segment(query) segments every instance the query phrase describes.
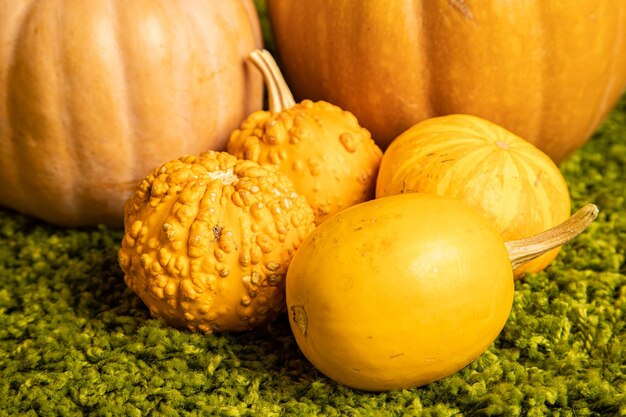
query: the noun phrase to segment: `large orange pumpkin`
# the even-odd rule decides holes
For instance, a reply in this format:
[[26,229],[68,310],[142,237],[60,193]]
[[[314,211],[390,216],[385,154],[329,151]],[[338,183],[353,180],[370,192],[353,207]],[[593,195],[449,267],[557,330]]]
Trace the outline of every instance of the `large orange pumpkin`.
[[383,148],[393,139],[416,122],[433,116],[457,113],[473,114],[491,120],[533,143],[557,162],[562,160],[586,141],[621,94],[626,83],[626,4],[623,0],[527,1],[427,0],[421,1],[333,0],[305,1],[269,0],[269,10],[284,73],[295,96],[329,101],[353,113]]
[[205,0],[38,0],[0,0],[0,204],[57,224],[77,226],[99,224],[122,225],[123,203],[137,184],[153,167],[173,158],[210,149],[223,149],[229,134],[250,113],[262,106],[262,81],[259,74],[244,63],[248,53],[261,46],[260,26],[252,0],[209,1]]

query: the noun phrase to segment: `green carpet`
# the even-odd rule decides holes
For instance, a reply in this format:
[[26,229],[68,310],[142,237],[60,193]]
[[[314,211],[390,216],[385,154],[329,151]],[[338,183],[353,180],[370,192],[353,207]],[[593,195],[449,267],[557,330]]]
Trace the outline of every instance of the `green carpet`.
[[487,352],[469,366],[450,377],[421,388],[374,394],[358,392],[335,384],[316,371],[299,352],[284,316],[267,329],[248,333],[207,336],[170,328],[150,317],[147,308],[126,288],[116,258],[122,231],[105,229],[71,230],[54,227],[0,208],[0,416],[145,416],[197,415],[202,416],[363,416],[544,415],[567,416],[626,416],[626,217],[626,96],[591,141],[561,166],[571,191],[573,208],[595,201],[601,210],[598,220],[582,235],[566,247],[549,269],[517,282],[513,312],[500,336]]

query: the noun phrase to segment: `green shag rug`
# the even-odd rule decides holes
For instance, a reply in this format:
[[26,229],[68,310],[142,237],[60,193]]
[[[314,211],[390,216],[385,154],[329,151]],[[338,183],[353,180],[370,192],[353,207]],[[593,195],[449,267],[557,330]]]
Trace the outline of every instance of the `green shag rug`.
[[363,393],[340,386],[317,372],[300,353],[284,316],[266,329],[243,334],[205,335],[173,329],[151,318],[147,309],[126,287],[116,257],[123,232],[104,228],[71,230],[55,227],[0,208],[0,416],[171,416],[182,415],[215,416],[457,416],[461,415],[544,416],[626,416],[626,100],[626,96],[590,142],[560,166],[569,185],[574,209],[593,201],[601,210],[598,220],[582,235],[567,245],[549,269],[516,282],[514,309],[502,333],[486,353],[458,373],[424,387],[383,393]]

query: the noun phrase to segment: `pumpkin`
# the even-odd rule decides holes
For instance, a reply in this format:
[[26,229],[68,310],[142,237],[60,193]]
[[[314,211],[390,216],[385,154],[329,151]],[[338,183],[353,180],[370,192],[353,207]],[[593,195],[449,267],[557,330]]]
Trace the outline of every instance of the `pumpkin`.
[[[403,133],[391,143],[383,156],[377,181],[376,196],[380,197],[399,193],[416,192],[428,192],[461,199],[484,213],[506,240],[519,239],[549,229],[566,220],[570,215],[570,197],[568,187],[559,169],[547,155],[533,145],[490,121],[472,115],[447,115],[420,122]],[[516,278],[527,272],[535,272],[545,269],[556,257],[560,249],[556,248],[515,270]]]
[[249,116],[229,138],[227,150],[238,157],[275,165],[291,179],[297,192],[306,197],[315,212],[317,225],[337,212],[347,207],[373,198],[378,167],[383,152],[375,143],[367,130],[360,126],[355,116],[330,103],[322,101],[315,102],[306,99],[296,104],[290,91],[275,61],[268,51],[253,51],[249,58],[263,74],[269,96],[269,111],[258,111]]
[[64,226],[89,226],[101,223],[120,227],[123,219],[123,205],[137,183],[156,166],[185,154],[224,149],[228,136],[247,114],[262,107],[262,77],[246,68],[245,57],[261,44],[260,25],[251,0],[221,2],[197,0],[78,1],[62,0],[0,0],[0,205]]
[[597,208],[592,205],[585,207],[557,228],[525,240],[505,242],[489,220],[478,211],[460,200],[426,193],[409,193],[375,199],[346,209],[320,225],[306,238],[293,257],[287,274],[286,293],[290,325],[299,348],[317,369],[336,382],[359,390],[380,391],[414,387],[432,382],[458,371],[483,353],[497,337],[507,320],[513,303],[514,287],[512,268],[553,246],[562,244],[582,231],[597,216]]
[[383,2],[374,0],[314,1],[269,0],[269,13],[284,74],[296,97],[327,100],[354,113],[383,149],[402,132],[421,120],[437,116],[456,113],[473,114],[495,122],[534,144],[557,162],[562,161],[588,139],[624,90],[626,82],[626,3],[622,0],[583,0],[567,2],[536,0],[511,2],[463,0],[444,0]]
[[271,167],[262,167],[252,161],[239,160],[226,152],[209,151],[196,156],[192,155],[169,161],[156,169],[142,181],[125,205],[125,231],[118,257],[127,284],[145,303],[154,317],[160,317],[169,325],[210,333],[214,332],[250,330],[270,322],[285,308],[285,276],[288,265],[296,249],[314,226],[312,210],[304,198],[295,193],[290,183]]

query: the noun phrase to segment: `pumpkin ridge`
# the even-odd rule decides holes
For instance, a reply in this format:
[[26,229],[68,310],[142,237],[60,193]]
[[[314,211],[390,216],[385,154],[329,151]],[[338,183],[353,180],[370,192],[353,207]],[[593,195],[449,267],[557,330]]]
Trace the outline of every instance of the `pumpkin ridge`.
[[[9,107],[9,120],[19,120],[18,128],[13,130],[12,141],[18,145],[13,147],[18,151],[12,155],[19,163],[14,162],[7,165],[24,166],[42,165],[28,163],[33,157],[28,148],[33,148],[34,158],[44,155],[49,156],[49,151],[53,149],[62,155],[54,157],[72,165],[70,169],[65,163],[61,166],[54,164],[47,170],[41,169],[36,172],[25,170],[17,170],[17,181],[42,196],[42,200],[46,206],[59,194],[67,194],[67,190],[78,189],[75,175],[66,175],[67,171],[77,172],[76,156],[73,151],[68,151],[64,146],[58,146],[58,140],[66,137],[67,116],[62,120],[50,120],[47,113],[41,113],[35,123],[25,125],[22,120],[23,100],[20,96],[25,94],[20,87],[26,87],[20,80],[21,71],[32,69],[38,82],[28,85],[35,90],[34,96],[53,104],[55,112],[63,111],[67,108],[62,103],[59,85],[63,85],[62,71],[48,70],[57,62],[62,62],[62,45],[58,41],[62,36],[56,22],[49,23],[44,16],[48,10],[34,2],[27,9],[22,20],[19,24],[19,32],[12,56],[16,58],[9,70],[8,81],[9,95],[13,97],[13,105]],[[22,59],[24,51],[31,51],[30,44],[37,42],[34,34],[45,31],[58,42],[52,42],[55,49],[47,49],[41,62],[33,69],[33,64]],[[76,199],[72,194],[61,207],[50,208],[51,218],[57,218],[60,214],[74,218],[81,210],[75,206]],[[25,211],[29,215],[38,209],[29,202]],[[50,2],[47,6],[56,11],[54,2]],[[32,28],[43,20],[47,24]],[[67,157],[71,152],[72,158]],[[52,81],[46,77],[53,77]]]
[[[606,60],[610,66],[610,71],[608,71],[610,79],[606,84],[601,96],[600,103],[595,117],[590,124],[586,132],[587,137],[593,134],[594,129],[593,127],[598,125],[605,116],[611,105],[611,99],[610,94],[617,80],[617,73],[616,69],[618,60],[613,58],[624,54],[623,53],[625,42],[624,30],[620,27],[616,27],[616,31],[617,33],[613,45],[613,53],[611,59]],[[625,14],[626,6],[626,2],[621,2],[620,4],[618,20],[626,21]]]
[[[190,57],[180,53],[186,49],[177,46],[181,43],[187,44],[192,42],[191,39],[200,35],[198,19],[199,19],[199,14],[188,13],[188,8],[179,3],[172,2],[167,7],[173,10],[168,13],[176,13],[181,16],[178,21],[186,20],[189,24],[182,27],[176,27],[173,31],[177,33],[169,36],[175,41],[170,52],[174,61],[183,63]],[[183,92],[192,91],[195,74],[185,71],[179,71],[174,74],[175,93],[172,98],[173,99],[172,108],[177,110],[182,109],[183,113],[190,114],[193,106],[187,98],[187,94]],[[182,120],[179,129],[180,134],[177,135],[177,141],[181,149],[190,149],[193,153],[200,150],[190,148],[191,142],[190,138],[197,135],[196,126],[189,122],[189,119]],[[223,117],[222,109],[218,106],[211,109],[217,114],[219,119]],[[213,80],[224,70],[220,68],[218,71],[213,71],[208,79]],[[192,55],[197,53],[195,49],[185,51],[187,54]],[[215,130],[219,130],[218,126]]]
[[[441,114],[441,109],[437,102],[437,98],[438,94],[435,93],[438,82],[434,71],[430,65],[423,65],[421,69],[425,79],[421,86],[425,91],[424,97],[426,106],[422,117],[425,119],[432,117],[437,114]],[[429,1],[422,1],[418,2],[414,1],[409,3],[414,8],[412,16],[421,16],[423,26],[427,32],[431,27],[429,19],[430,14],[426,12]],[[431,38],[427,36],[419,37],[418,45],[420,46],[419,54],[423,62],[428,62],[428,57],[432,55],[431,51],[433,47]],[[416,7],[417,3],[421,6],[418,11]],[[386,139],[393,144],[392,138]]]
[[[554,116],[549,116],[545,110],[551,99],[546,97],[546,91],[549,70],[559,64],[550,63],[552,57],[550,53],[546,54],[547,59],[539,60],[540,69],[539,74],[535,81],[540,84],[540,88],[536,88],[536,98],[538,102],[536,108],[539,109],[537,113],[537,117],[533,118],[535,122],[533,127],[529,122],[530,127],[525,134],[511,130],[515,134],[525,137],[534,138],[541,137],[542,133],[542,127],[550,124],[549,118]],[[545,21],[545,5],[543,1],[536,1],[535,8],[540,11],[534,15],[540,20],[540,24],[534,26],[539,33],[538,37],[540,38],[539,43],[542,45],[551,41],[548,37],[544,28],[547,23]]]
[[[140,42],[144,44],[144,39],[129,37],[126,31],[129,30],[119,23],[133,20],[127,15],[130,13],[128,4],[117,1],[112,1],[114,12],[111,20],[115,25],[113,32],[116,46],[116,50],[121,69],[121,75],[117,81],[117,85],[121,92],[123,98],[124,110],[120,113],[124,115],[123,125],[129,127],[126,132],[127,137],[141,139],[139,140],[130,141],[131,144],[127,147],[127,152],[130,157],[129,161],[138,160],[152,160],[146,154],[149,148],[144,145],[143,140],[149,140],[149,129],[144,130],[147,126],[142,126],[142,122],[146,120],[146,116],[141,114],[141,105],[137,100],[137,95],[136,89],[145,88],[142,86],[136,85],[132,82],[133,76],[132,68],[124,63],[130,60],[136,53],[133,47],[128,44],[132,42]],[[134,172],[134,177],[141,177],[144,173],[138,172]],[[155,160],[153,166],[158,162]],[[159,30],[164,30],[160,26]],[[163,46],[164,50],[168,46]],[[171,101],[175,97],[170,97]]]
[[[27,173],[19,168],[20,164],[11,163],[11,161],[20,160],[22,156],[18,144],[21,144],[16,127],[14,112],[11,104],[13,96],[11,86],[17,84],[10,81],[15,78],[16,65],[12,61],[9,69],[0,79],[1,83],[4,79],[5,84],[0,86],[0,91],[4,105],[0,110],[3,110],[0,119],[5,121],[5,123],[0,123],[0,130],[3,136],[11,133],[9,141],[3,141],[1,144],[2,148],[0,152],[0,166],[11,169],[10,174],[4,176],[0,185],[0,202],[4,199],[6,192],[6,188],[11,189],[19,188],[19,184],[24,184],[26,175],[32,175],[32,173]],[[12,25],[19,29],[18,39],[22,39],[25,28],[25,22],[32,13],[37,1],[33,0],[24,2],[23,10],[21,10],[20,19]],[[19,47],[19,42],[14,42],[6,41],[0,37],[0,43],[3,49],[7,48],[6,53],[6,57],[0,55],[0,59],[5,59],[14,58]],[[0,28],[0,36],[6,32],[9,37],[10,27]]]
[[[185,26],[186,38],[189,31],[195,34],[190,38],[199,37],[205,37],[207,36],[201,29],[204,23],[202,20],[203,15],[211,13],[197,13],[192,10],[188,10],[191,3],[184,2],[186,7],[181,6],[182,12],[189,20],[192,24],[186,27]],[[216,76],[221,72],[225,71],[225,68],[216,69],[215,64],[211,62],[211,75],[205,80],[212,83],[216,91],[219,91],[220,87],[221,87]],[[218,121],[223,121],[224,119],[222,106],[218,105],[216,106],[212,106],[211,110],[218,116],[213,119],[217,121],[213,128],[216,131],[221,131],[223,128]],[[193,2],[193,7],[201,7],[204,9],[209,8],[210,3],[198,2]],[[185,88],[192,88],[191,79],[180,81]],[[206,51],[202,51],[206,57],[212,56]],[[213,15],[217,18],[221,18],[220,12]],[[241,96],[242,104],[245,102],[245,97]],[[191,126],[191,129],[195,130],[197,126]],[[225,27],[230,27],[230,25],[226,23]]]
[[121,74],[115,81],[117,88],[116,92],[119,96],[118,101],[119,111],[115,112],[119,121],[119,125],[123,132],[119,132],[124,138],[121,145],[124,148],[119,150],[118,158],[125,158],[124,166],[131,167],[132,176],[138,183],[146,174],[146,172],[141,172],[139,165],[131,162],[137,160],[140,152],[136,148],[142,145],[130,139],[138,136],[132,127],[137,124],[132,122],[133,117],[129,85],[128,65],[122,65],[125,51],[122,40],[123,38],[123,29],[119,26],[120,5],[116,0],[110,3],[111,11],[110,24],[114,26],[111,35],[114,45],[112,49],[115,55],[115,59],[107,61],[109,65],[115,66],[116,70],[111,71],[111,75]]
[[[60,9],[58,12],[60,17],[54,24],[56,31],[57,42],[53,42],[53,49],[54,61],[60,63],[61,70],[55,72],[57,86],[65,86],[69,85],[66,74],[70,64],[65,53],[68,43],[68,35],[61,24],[57,22],[62,21],[67,17],[67,4],[64,0],[57,3]],[[78,149],[77,137],[73,136],[73,140],[70,147],[61,147],[62,160],[72,166],[65,166],[65,169],[73,173],[64,179],[71,183],[70,188],[75,189],[77,185],[77,179],[80,178],[80,172],[84,163],[89,164],[89,160],[86,161],[78,155],[77,149]],[[72,111],[72,103],[70,95],[58,94],[58,90],[54,95],[56,99],[58,108],[57,112],[61,114],[62,124],[61,128],[63,132],[63,137],[72,137],[68,132],[73,131],[77,125],[76,120]],[[82,208],[76,206],[76,199],[74,195],[71,196],[71,206],[73,210],[75,217]]]

